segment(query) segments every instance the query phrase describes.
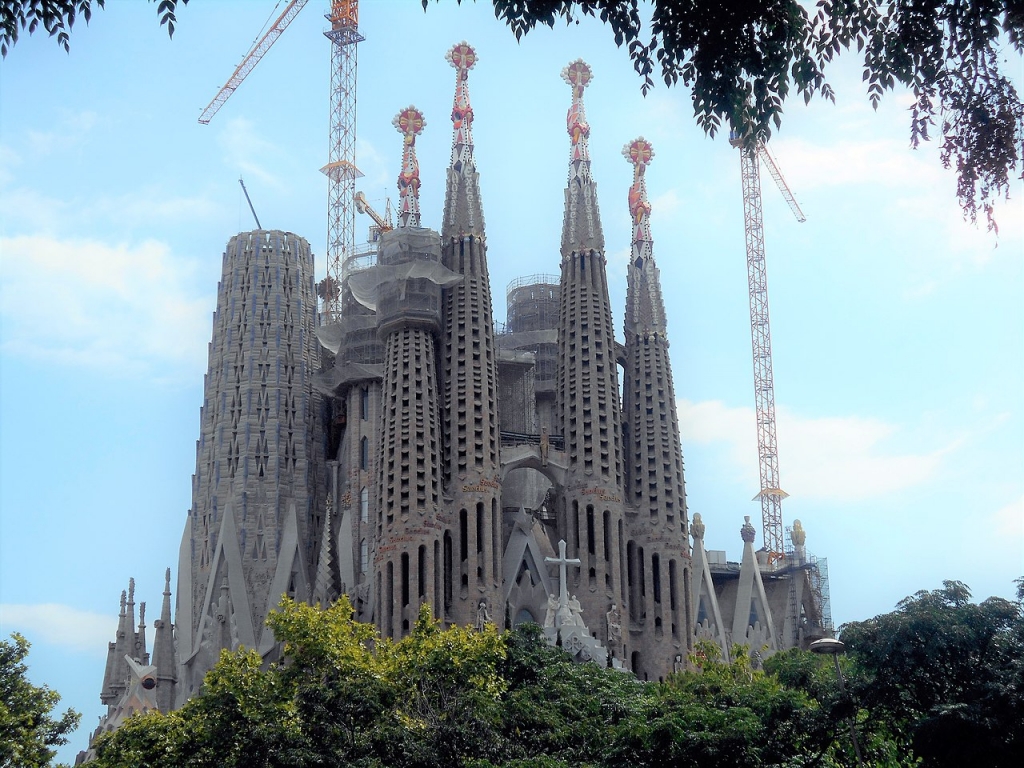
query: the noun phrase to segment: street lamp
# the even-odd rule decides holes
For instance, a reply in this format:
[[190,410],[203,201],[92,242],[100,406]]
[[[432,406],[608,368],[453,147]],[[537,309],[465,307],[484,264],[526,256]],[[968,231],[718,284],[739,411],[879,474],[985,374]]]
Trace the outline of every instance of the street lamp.
[[[810,643],[809,650],[815,653],[833,655],[840,693],[845,693],[844,681],[837,655],[844,653],[846,644],[834,638],[823,638]],[[852,741],[858,765],[863,768],[863,763],[855,728],[855,718],[851,716],[849,722]]]

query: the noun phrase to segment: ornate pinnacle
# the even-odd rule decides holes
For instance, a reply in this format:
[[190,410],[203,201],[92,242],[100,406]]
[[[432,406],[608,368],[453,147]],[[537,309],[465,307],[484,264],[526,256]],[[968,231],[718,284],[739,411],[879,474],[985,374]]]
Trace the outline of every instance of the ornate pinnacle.
[[399,227],[420,227],[420,216],[418,190],[420,185],[419,168],[415,150],[415,137],[421,133],[426,124],[421,111],[411,106],[400,111],[393,120],[393,124],[404,137],[403,148],[402,169],[398,177],[399,199]]
[[641,136],[624,146],[622,153],[626,160],[634,166],[634,179],[628,194],[629,209],[632,216],[634,229],[633,248],[633,262],[640,258],[650,257],[652,250],[652,241],[649,218],[651,211],[651,206],[648,200],[644,173],[646,168],[652,161],[654,154],[652,145]]
[[742,526],[740,531],[742,540],[746,543],[753,543],[756,535],[756,531],[754,527],[750,522],[750,516],[744,516],[744,525]]
[[473,110],[470,101],[468,85],[468,73],[477,63],[477,55],[473,47],[463,40],[451,48],[444,57],[456,70],[456,85],[452,115],[453,126],[452,167],[459,171],[468,163],[472,163],[473,142],[472,137]]
[[705,530],[705,526],[702,521],[701,513],[695,513],[692,521],[690,525],[690,532],[695,540],[702,539],[704,538]]
[[586,120],[583,93],[593,77],[591,68],[581,59],[577,59],[565,67],[560,75],[572,88],[572,103],[567,114],[567,131],[571,139],[569,180],[587,181],[591,180],[588,142],[589,136],[589,125]]

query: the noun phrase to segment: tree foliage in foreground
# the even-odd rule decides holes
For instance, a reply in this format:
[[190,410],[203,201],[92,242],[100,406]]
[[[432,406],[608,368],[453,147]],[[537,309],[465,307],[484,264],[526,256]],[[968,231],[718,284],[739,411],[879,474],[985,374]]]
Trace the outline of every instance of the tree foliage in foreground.
[[1012,79],[1024,49],[1024,4],[1019,0],[818,0],[814,5],[798,0],[774,0],[770,2],[722,3],[699,0],[649,0],[642,15],[640,0],[493,0],[495,14],[520,38],[540,25],[551,27],[560,19],[570,24],[585,16],[597,17],[608,26],[618,46],[626,46],[645,93],[654,85],[654,77],[689,90],[697,124],[710,136],[725,128],[751,140],[766,140],[781,123],[784,103],[793,90],[807,102],[816,95],[834,101],[834,93],[824,74],[836,55],[854,48],[863,58],[863,78],[871,104],[876,107],[884,93],[902,85],[913,94],[909,133],[911,146],[938,136],[942,165],[955,168],[958,181],[957,196],[965,215],[973,222],[981,211],[994,229],[993,202],[1009,194],[1011,179],[1020,174],[1024,135],[1024,105]]
[[50,764],[57,751],[53,748],[67,743],[67,737],[78,726],[80,715],[70,709],[55,718],[53,711],[61,697],[46,686],[35,686],[28,680],[25,662],[30,645],[23,636],[14,632],[8,640],[0,641],[0,768],[41,768]]
[[[91,19],[93,10],[105,8],[105,0],[5,0],[0,6],[0,56],[5,57],[18,39],[20,32],[26,30],[31,34],[41,27],[51,37],[56,37],[57,42],[66,52],[70,52],[70,33],[76,20],[81,18],[88,24]],[[186,5],[189,0],[148,0],[158,4],[157,13],[160,24],[166,26],[170,37],[174,35],[177,4]]]
[[848,653],[841,661],[848,686],[839,688],[831,658],[794,650],[772,656],[761,671],[752,668],[744,648],[723,663],[716,646],[700,644],[690,659],[692,670],[674,675],[663,683],[642,683],[631,675],[590,664],[575,664],[563,650],[546,646],[534,624],[502,633],[461,628],[442,630],[425,609],[408,637],[396,643],[380,639],[372,626],[357,623],[346,599],[327,610],[287,601],[267,621],[284,648],[280,662],[266,664],[252,651],[225,652],[207,677],[201,694],[174,713],[137,716],[99,742],[97,768],[356,766],[364,768],[533,768],[678,766],[682,768],[834,768],[856,764],[850,725],[854,725],[865,765],[880,768],[942,768],[965,765],[1018,766],[1024,729],[1024,619],[1020,603],[991,598],[976,606],[964,585],[948,581],[942,589],[907,597],[894,612],[843,627]]
[[[911,92],[909,140],[912,147],[936,137],[940,142],[940,162],[957,173],[957,196],[965,216],[973,222],[981,212],[994,230],[993,205],[1000,197],[1008,197],[1013,177],[1023,176],[1024,106],[1012,77],[1024,51],[1024,3],[1019,0],[818,0],[814,6],[799,0],[736,3],[699,0],[583,0],[492,0],[495,14],[519,38],[541,25],[552,27],[560,19],[572,24],[584,16],[599,17],[609,28],[618,46],[626,46],[646,94],[657,76],[668,85],[688,88],[697,124],[711,136],[725,128],[751,141],[767,139],[781,125],[784,103],[793,90],[807,102],[816,95],[834,101],[834,93],[824,74],[837,55],[855,48],[862,59],[863,78],[871,104],[876,107],[884,93],[903,86]],[[94,8],[104,8],[104,0],[13,0],[0,4],[0,52],[5,56],[23,29],[33,33],[40,25],[68,51],[70,29],[79,16],[88,22]],[[189,0],[149,0],[156,3],[159,21],[173,34],[178,6]],[[426,10],[431,0],[420,0]]]
[[[692,660],[703,669],[674,675],[664,684],[643,683],[628,674],[591,664],[575,664],[563,650],[546,646],[534,625],[503,633],[457,628],[442,630],[425,610],[407,638],[395,643],[379,638],[372,627],[352,621],[352,607],[344,600],[326,611],[289,601],[267,621],[284,645],[282,662],[264,665],[253,651],[225,652],[206,680],[201,694],[174,713],[137,716],[99,742],[97,768],[154,768],[311,766],[521,768],[656,766],[753,768],[802,765],[837,766],[849,752],[848,732],[835,725],[843,710],[819,702],[808,691],[750,667],[746,652],[727,665],[705,649]],[[827,660],[802,653],[801,661],[825,691],[832,691]],[[865,737],[890,748],[869,750],[869,756],[894,753],[893,740],[865,725]],[[908,766],[913,762],[893,760],[875,765]]]
[[996,768],[1024,765],[1024,617],[1019,592],[1017,603],[993,596],[978,604],[972,603],[970,590],[961,582],[945,581],[942,589],[920,592],[901,601],[894,612],[844,626],[840,635],[856,662],[857,672],[852,681],[853,694],[872,719],[897,724],[916,754],[923,758],[923,765],[941,768],[976,764]]

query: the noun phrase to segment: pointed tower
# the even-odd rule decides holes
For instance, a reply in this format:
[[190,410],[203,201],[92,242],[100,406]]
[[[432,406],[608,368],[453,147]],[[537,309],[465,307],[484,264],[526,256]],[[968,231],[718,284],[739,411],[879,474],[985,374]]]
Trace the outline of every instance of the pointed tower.
[[623,376],[623,438],[626,500],[630,511],[628,526],[627,560],[630,564],[630,621],[642,629],[641,649],[645,673],[652,679],[667,676],[677,655],[685,658],[692,648],[691,565],[682,458],[671,366],[668,351],[667,326],[659,273],[654,259],[645,171],[655,155],[651,144],[641,136],[624,147],[623,154],[635,171],[627,199],[634,231],[627,277],[627,302],[624,325],[625,365]]
[[321,538],[317,564],[317,570],[312,595],[312,602],[326,608],[330,606],[341,594],[341,579],[335,557],[336,547],[332,514],[332,502],[329,495],[327,501],[323,533]]
[[[101,702],[109,707],[116,703],[125,690],[127,675],[124,658],[128,650],[127,636],[131,625],[126,623],[127,619],[127,590],[121,592],[118,625],[115,636],[115,641],[108,644],[108,652],[103,682],[100,696]],[[130,589],[134,590],[134,579],[130,583]]]
[[[558,335],[559,355],[556,382],[556,418],[564,438],[568,467],[558,517],[558,535],[567,541],[571,555],[581,560],[581,566],[572,577],[571,589],[582,606],[583,619],[588,626],[599,627],[613,605],[626,603],[626,593],[616,594],[616,585],[622,585],[623,518],[619,399],[615,344],[606,273],[606,260],[595,186],[591,173],[588,145],[589,131],[582,96],[592,77],[589,65],[578,59],[563,69],[562,76],[572,89],[572,104],[567,115],[567,130],[571,140],[561,251],[560,303]],[[608,648],[620,660],[632,651],[630,639],[625,632],[622,646]]]
[[154,639],[153,664],[156,669],[156,701],[161,712],[168,712],[173,708],[175,700],[176,671],[173,629],[171,618],[171,569],[167,567],[165,575],[165,585],[160,618],[154,622],[155,635]]
[[746,645],[751,655],[758,654],[765,656],[779,649],[773,617],[761,573],[761,566],[753,548],[756,532],[748,515],[740,531],[744,545],[739,577],[736,585],[731,636],[731,643]]
[[306,240],[291,233],[274,230],[256,230],[231,237],[224,254],[206,376],[191,507],[183,536],[178,571],[176,635],[180,666],[176,685],[179,704],[198,690],[206,671],[215,663],[224,637],[267,654],[274,646],[273,634],[263,625],[267,612],[278,605],[284,593],[301,600],[309,600],[312,575],[309,568],[317,552],[324,511],[323,438],[319,396],[312,391],[312,375],[318,364],[313,256]]
[[403,136],[402,169],[399,178],[399,226],[382,237],[379,261],[369,278],[377,287],[376,308],[379,334],[385,345],[380,428],[381,438],[378,466],[378,506],[376,510],[375,620],[382,636],[397,639],[410,631],[422,602],[439,605],[442,534],[441,434],[439,412],[437,337],[441,331],[441,290],[451,274],[440,263],[441,251],[438,233],[420,226],[419,197],[419,170],[414,143],[425,124],[422,114],[411,105],[396,116],[393,123]]
[[447,173],[447,185],[441,239],[443,265],[463,279],[443,291],[444,342],[443,391],[444,478],[454,524],[458,527],[458,555],[449,566],[457,572],[445,577],[459,584],[458,595],[450,595],[444,606],[447,616],[458,624],[475,624],[481,603],[493,620],[500,620],[503,606],[499,606],[501,553],[499,434],[497,406],[497,367],[483,216],[472,134],[473,115],[467,78],[476,61],[476,52],[466,41],[454,46],[445,57],[456,70],[451,161]]

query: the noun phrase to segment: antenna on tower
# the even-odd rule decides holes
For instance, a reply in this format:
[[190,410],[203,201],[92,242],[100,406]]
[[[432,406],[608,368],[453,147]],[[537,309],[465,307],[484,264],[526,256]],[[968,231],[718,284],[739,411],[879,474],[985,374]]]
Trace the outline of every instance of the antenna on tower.
[[263,230],[250,198],[241,176],[240,175],[239,180],[241,187],[249,206],[256,223],[258,229]]

